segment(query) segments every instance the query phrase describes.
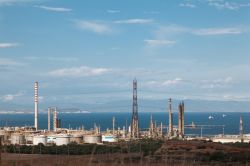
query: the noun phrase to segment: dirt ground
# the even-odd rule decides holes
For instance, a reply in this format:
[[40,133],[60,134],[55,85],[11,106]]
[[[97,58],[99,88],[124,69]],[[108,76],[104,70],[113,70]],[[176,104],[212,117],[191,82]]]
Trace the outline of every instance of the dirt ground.
[[[95,156],[82,156],[52,155],[48,155],[26,154],[15,154],[3,153],[2,156],[1,166],[244,166],[250,166],[250,164],[230,163],[219,163],[215,162],[205,163],[193,161],[166,161],[156,162],[151,161],[147,158],[143,158],[137,162],[133,161],[133,157],[141,157],[138,155],[129,156],[127,155],[119,155],[119,157],[115,155]],[[119,158],[120,160],[116,159]]]

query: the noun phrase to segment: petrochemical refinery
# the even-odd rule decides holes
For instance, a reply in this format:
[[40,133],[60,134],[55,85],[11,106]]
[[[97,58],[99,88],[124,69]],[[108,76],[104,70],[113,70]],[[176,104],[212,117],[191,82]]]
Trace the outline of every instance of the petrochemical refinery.
[[[168,100],[168,117],[168,126],[164,126],[162,122],[158,125],[153,119],[152,114],[149,123],[149,127],[145,130],[140,129],[139,124],[137,96],[137,80],[133,80],[133,92],[132,113],[131,124],[122,128],[116,128],[115,123],[115,117],[111,118],[112,126],[112,130],[101,131],[100,126],[94,125],[93,129],[89,130],[85,130],[83,126],[77,129],[63,128],[61,124],[63,120],[59,119],[57,115],[58,111],[56,107],[48,107],[48,128],[44,130],[39,129],[39,108],[38,104],[39,100],[39,96],[38,92],[39,88],[38,82],[35,82],[34,89],[34,126],[28,127],[0,127],[0,136],[3,145],[4,144],[37,145],[41,143],[48,146],[54,144],[59,146],[62,145],[66,145],[72,142],[79,144],[87,143],[91,144],[116,143],[114,142],[136,140],[143,138],[160,139],[170,139],[191,140],[195,139],[206,140],[210,140],[216,142],[228,143],[229,142],[250,142],[250,135],[247,134],[243,135],[243,121],[241,117],[240,120],[239,135],[224,135],[224,133],[211,137],[202,137],[202,128],[209,126],[207,125],[196,125],[193,123],[190,125],[185,125],[184,117],[185,113],[185,106],[183,101],[178,104],[178,124],[174,126],[174,116],[172,107],[172,98]],[[198,137],[185,135],[185,128],[201,128],[201,135]],[[216,127],[226,127],[223,125],[217,125]]]

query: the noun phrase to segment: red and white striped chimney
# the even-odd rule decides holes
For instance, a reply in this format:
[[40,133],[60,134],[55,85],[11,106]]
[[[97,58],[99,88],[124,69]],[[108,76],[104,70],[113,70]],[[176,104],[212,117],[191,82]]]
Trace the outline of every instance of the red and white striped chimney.
[[35,82],[34,89],[34,95],[35,109],[35,117],[34,126],[36,129],[37,131],[38,129],[38,82]]

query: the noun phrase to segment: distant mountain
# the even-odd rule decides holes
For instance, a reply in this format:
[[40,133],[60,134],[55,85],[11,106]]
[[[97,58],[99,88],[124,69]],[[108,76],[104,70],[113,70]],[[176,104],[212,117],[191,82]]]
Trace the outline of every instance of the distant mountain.
[[[62,112],[81,112],[85,113],[90,112],[130,112],[132,109],[132,100],[119,100],[100,103],[102,102],[96,103],[83,103],[85,102],[79,103],[39,103],[39,111],[46,113],[49,106],[54,106],[58,107],[58,110]],[[198,100],[184,100],[185,104],[185,110],[188,112],[246,112],[250,111],[250,101],[220,101]],[[160,100],[146,100],[142,99],[138,100],[139,112],[158,112],[167,111],[168,103],[168,99]],[[28,105],[3,102],[0,102],[0,112],[29,112],[33,112],[33,104]],[[173,100],[173,111],[177,111],[179,100]]]

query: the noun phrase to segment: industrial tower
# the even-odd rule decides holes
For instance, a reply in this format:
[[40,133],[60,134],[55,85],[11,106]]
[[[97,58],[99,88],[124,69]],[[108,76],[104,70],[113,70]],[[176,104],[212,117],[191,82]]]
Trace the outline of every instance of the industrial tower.
[[179,105],[178,109],[179,107],[179,111],[178,126],[178,132],[179,138],[184,138],[184,102],[182,101]]
[[34,89],[34,104],[35,108],[34,109],[35,113],[34,120],[34,126],[37,131],[38,129],[38,82],[35,82]]
[[173,136],[173,119],[172,104],[172,100],[170,97],[168,102],[169,104],[168,108],[169,114],[169,126],[168,133],[169,131],[168,135],[169,137]]
[[239,127],[240,132],[240,136],[241,142],[244,142],[243,133],[243,123],[242,116],[240,116],[240,129]]
[[139,138],[139,129],[138,114],[138,110],[137,95],[137,81],[135,78],[133,81],[133,99],[132,114],[131,130],[131,138]]

